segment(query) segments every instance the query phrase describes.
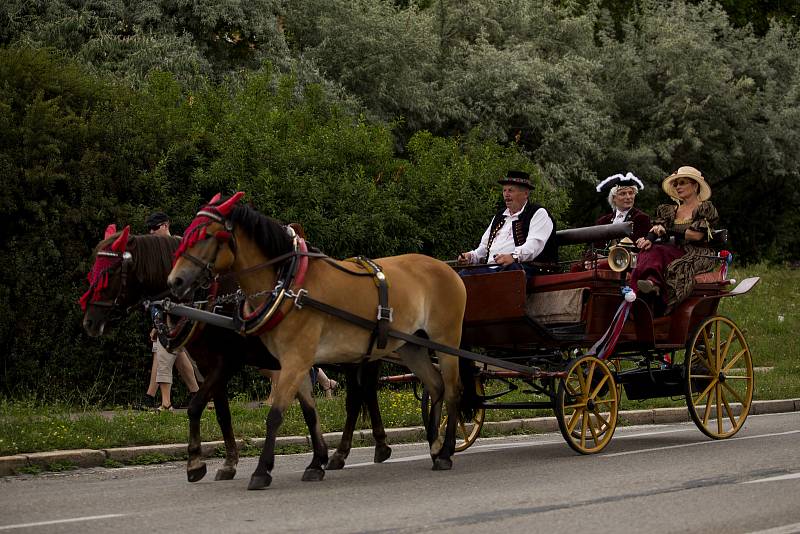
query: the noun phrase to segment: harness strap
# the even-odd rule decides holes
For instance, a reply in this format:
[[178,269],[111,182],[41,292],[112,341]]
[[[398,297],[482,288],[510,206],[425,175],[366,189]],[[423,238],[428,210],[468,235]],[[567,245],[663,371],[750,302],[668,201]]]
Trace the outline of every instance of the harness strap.
[[370,259],[362,255],[346,260],[355,263],[363,268],[372,276],[378,292],[378,302],[376,318],[377,323],[377,327],[372,331],[368,348],[366,355],[371,355],[373,346],[377,344],[377,349],[384,349],[388,342],[389,323],[393,321],[393,309],[388,306],[388,281],[380,266]]
[[[522,373],[535,377],[544,374],[539,368],[526,366],[484,355],[474,353],[458,348],[452,347],[418,336],[398,331],[390,328],[387,333],[389,337],[402,340],[412,344],[452,355]],[[309,297],[307,291],[300,291],[295,295],[288,295],[295,298],[295,305],[299,308],[308,306],[366,329],[371,330],[375,328],[375,322],[327,304]],[[549,373],[553,377],[565,376],[565,372]]]

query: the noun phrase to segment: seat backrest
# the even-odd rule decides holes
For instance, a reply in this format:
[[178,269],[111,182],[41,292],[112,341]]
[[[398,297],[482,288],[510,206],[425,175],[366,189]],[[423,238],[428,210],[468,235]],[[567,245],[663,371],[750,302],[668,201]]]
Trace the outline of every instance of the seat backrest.
[[712,231],[711,239],[709,243],[712,247],[717,248],[721,248],[727,245],[728,237],[728,229],[719,229]]

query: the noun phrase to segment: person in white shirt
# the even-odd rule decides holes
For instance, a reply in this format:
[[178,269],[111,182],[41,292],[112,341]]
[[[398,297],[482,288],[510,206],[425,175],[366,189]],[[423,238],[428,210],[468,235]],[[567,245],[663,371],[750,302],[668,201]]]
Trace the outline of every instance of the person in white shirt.
[[461,265],[485,264],[483,268],[465,269],[461,275],[491,273],[505,270],[524,269],[529,277],[540,271],[539,266],[529,263],[535,260],[537,264],[555,264],[558,259],[555,237],[555,223],[545,208],[528,200],[532,186],[528,173],[520,171],[509,171],[506,176],[498,181],[503,187],[503,197],[505,208],[497,213],[482,237],[479,246],[474,250],[462,253],[458,256],[457,263]]

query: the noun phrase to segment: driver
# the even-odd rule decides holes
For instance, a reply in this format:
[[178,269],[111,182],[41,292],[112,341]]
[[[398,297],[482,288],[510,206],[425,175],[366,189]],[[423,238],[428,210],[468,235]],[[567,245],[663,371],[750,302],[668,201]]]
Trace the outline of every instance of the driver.
[[459,254],[457,261],[459,265],[487,264],[486,266],[474,269],[462,270],[461,275],[492,273],[502,271],[523,269],[528,277],[538,273],[537,267],[528,263],[534,260],[538,262],[553,263],[557,262],[557,247],[555,241],[555,223],[548,211],[544,207],[528,201],[532,186],[528,172],[512,171],[497,182],[503,185],[503,197],[505,208],[497,213],[484,233],[477,249]]

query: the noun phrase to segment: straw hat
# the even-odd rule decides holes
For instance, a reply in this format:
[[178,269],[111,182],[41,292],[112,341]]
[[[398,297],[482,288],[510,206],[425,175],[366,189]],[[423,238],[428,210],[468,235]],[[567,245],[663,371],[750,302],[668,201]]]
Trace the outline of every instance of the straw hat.
[[694,181],[699,184],[698,199],[702,201],[708,200],[711,195],[711,190],[700,171],[690,166],[684,166],[679,168],[676,172],[665,178],[662,183],[662,188],[667,195],[676,200],[680,200],[673,182],[674,180],[680,178],[686,178]]

